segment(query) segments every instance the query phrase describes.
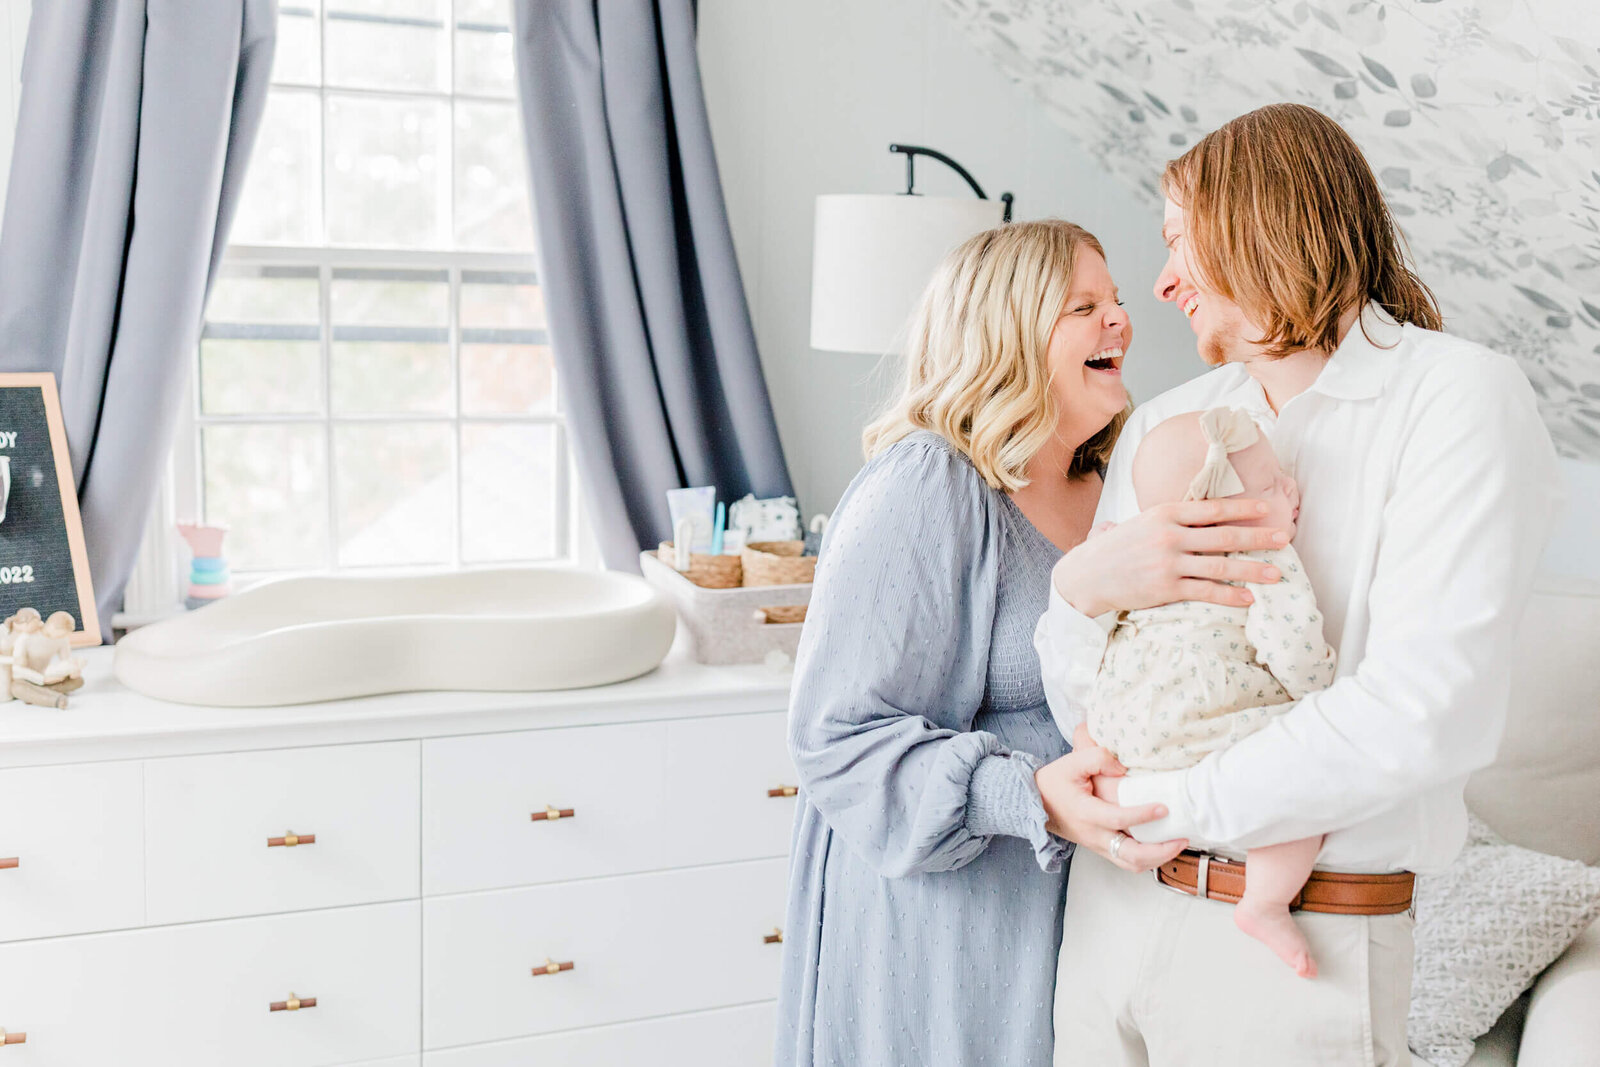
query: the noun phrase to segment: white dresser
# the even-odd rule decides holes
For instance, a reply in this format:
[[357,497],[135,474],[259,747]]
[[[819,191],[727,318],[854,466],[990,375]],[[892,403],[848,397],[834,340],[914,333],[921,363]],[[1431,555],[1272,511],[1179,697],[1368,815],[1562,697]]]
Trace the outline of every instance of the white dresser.
[[123,690],[109,675],[109,651],[95,651],[88,684],[64,711],[0,704],[0,1029],[0,1067],[520,1067],[531,1064],[755,1065],[770,1062],[795,777],[783,741],[789,677],[763,668],[705,668],[674,658],[647,677],[605,688],[545,694],[414,693],[287,708],[212,709],[163,704]]

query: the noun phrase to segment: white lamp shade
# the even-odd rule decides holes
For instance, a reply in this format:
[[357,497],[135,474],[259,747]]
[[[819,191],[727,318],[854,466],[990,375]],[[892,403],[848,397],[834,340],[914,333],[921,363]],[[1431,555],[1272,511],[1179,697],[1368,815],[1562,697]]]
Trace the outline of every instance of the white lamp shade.
[[819,196],[816,201],[811,318],[811,347],[824,350],[880,354],[897,350],[904,342],[904,327],[918,299],[945,253],[972,235],[1001,224],[1004,205],[999,201],[965,197],[848,194]]

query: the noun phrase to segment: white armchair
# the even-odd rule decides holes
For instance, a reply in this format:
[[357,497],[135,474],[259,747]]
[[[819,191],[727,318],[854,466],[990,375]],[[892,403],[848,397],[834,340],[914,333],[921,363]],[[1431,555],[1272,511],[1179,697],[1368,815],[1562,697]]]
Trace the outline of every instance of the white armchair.
[[[1600,581],[1551,577],[1537,587],[1517,642],[1517,670],[1507,734],[1496,763],[1473,778],[1467,790],[1468,805],[1507,840],[1525,847],[1594,864],[1600,861]],[[1469,1067],[1591,1067],[1600,1061],[1600,923],[1590,927],[1479,1042]]]

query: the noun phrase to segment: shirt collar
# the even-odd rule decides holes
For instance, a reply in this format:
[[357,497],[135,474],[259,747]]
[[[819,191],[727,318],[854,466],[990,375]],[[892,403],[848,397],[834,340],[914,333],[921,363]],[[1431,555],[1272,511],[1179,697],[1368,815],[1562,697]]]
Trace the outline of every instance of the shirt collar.
[[1402,339],[1402,327],[1390,314],[1375,302],[1369,302],[1333,353],[1310,389],[1333,398],[1353,400],[1370,399],[1381,395],[1394,361],[1393,350]]

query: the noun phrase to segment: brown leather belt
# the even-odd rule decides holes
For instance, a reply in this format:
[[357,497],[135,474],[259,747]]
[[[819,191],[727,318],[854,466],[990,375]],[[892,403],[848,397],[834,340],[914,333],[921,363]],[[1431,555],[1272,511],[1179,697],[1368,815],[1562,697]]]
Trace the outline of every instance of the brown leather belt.
[[[1410,911],[1413,901],[1414,875],[1410,872],[1386,874],[1356,874],[1314,870],[1300,893],[1291,903],[1291,909],[1349,915],[1387,915]],[[1201,852],[1188,849],[1154,871],[1158,883],[1177,892],[1235,904],[1244,893],[1246,864]]]

